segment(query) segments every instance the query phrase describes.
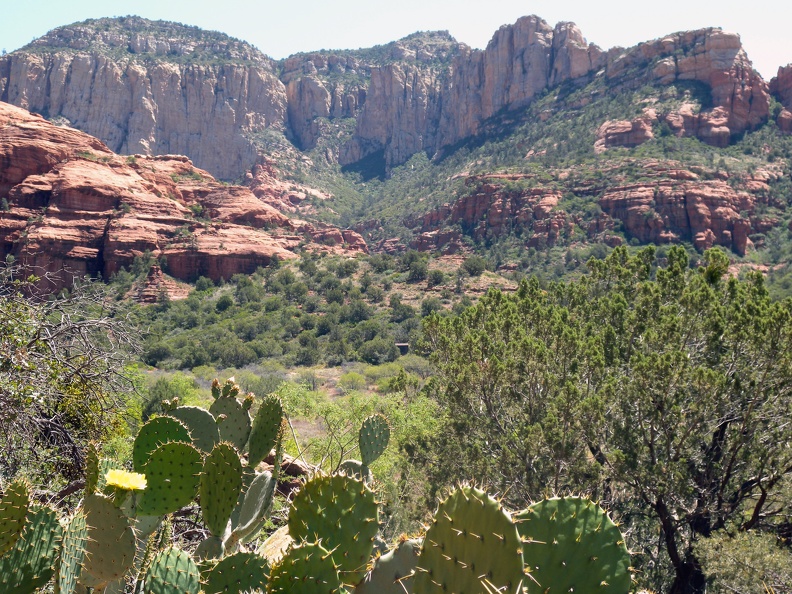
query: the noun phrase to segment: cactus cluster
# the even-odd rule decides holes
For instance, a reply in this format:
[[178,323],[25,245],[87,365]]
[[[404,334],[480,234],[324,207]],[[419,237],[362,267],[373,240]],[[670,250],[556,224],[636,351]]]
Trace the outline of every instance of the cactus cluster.
[[[274,395],[264,399],[251,419],[252,394],[240,399],[240,388],[231,380],[222,385],[216,379],[211,388],[214,399],[210,410],[179,406],[176,399],[165,404],[166,415],[145,424],[134,442],[131,474],[100,458],[95,447],[87,452],[85,497],[81,506],[67,519],[60,520],[54,508],[32,504],[29,485],[21,480],[7,485],[0,501],[0,594],[28,594],[53,582],[56,594],[83,592],[178,594],[264,592],[427,594],[434,592],[522,594],[564,592],[626,593],[630,586],[630,558],[617,527],[597,505],[585,499],[570,497],[545,500],[513,514],[481,489],[460,485],[441,503],[423,537],[403,538],[389,550],[379,535],[379,504],[370,466],[386,449],[391,431],[385,418],[377,414],[364,421],[359,433],[360,460],[345,460],[335,475],[317,474],[304,483],[291,504],[287,525],[274,532],[254,553],[245,546],[259,536],[272,508],[280,468],[285,420],[281,402]],[[197,500],[208,537],[187,551],[174,547],[170,515]],[[275,449],[274,469],[262,471],[258,465]]]

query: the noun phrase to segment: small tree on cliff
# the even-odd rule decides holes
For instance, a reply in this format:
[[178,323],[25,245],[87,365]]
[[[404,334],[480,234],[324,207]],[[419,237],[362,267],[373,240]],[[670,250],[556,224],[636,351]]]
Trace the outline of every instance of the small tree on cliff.
[[646,585],[676,593],[704,591],[704,578],[693,544],[720,528],[772,530],[775,515],[790,508],[778,489],[792,471],[792,302],[771,302],[760,274],[750,274],[746,282],[724,277],[729,261],[721,251],[706,252],[704,266],[692,272],[684,248],[671,248],[665,268],[655,269],[653,248],[644,249],[633,258],[621,247],[603,261],[591,261],[591,275],[571,283],[554,283],[545,291],[535,282],[524,282],[512,297],[494,291],[458,318],[430,317],[424,327],[425,343],[438,372],[430,390],[449,412],[445,434],[438,436],[436,459],[428,457],[428,467],[438,484],[472,476],[501,488],[510,498],[523,501],[549,491],[585,490],[619,509],[640,554],[636,559]]

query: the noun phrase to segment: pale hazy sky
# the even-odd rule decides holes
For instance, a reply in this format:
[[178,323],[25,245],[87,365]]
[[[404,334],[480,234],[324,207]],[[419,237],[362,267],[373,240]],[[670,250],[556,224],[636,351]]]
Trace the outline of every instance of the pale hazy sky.
[[618,45],[626,47],[676,31],[715,26],[741,34],[744,46],[755,67],[767,80],[776,74],[778,67],[792,62],[792,0],[718,1],[706,4],[698,0],[648,2],[621,0],[536,0],[531,2],[507,0],[378,0],[279,0],[137,0],[133,2],[114,0],[0,0],[0,47],[11,52],[55,27],[90,18],[135,14],[151,19],[171,20],[223,32],[251,43],[273,58],[282,58],[296,52],[321,49],[367,47],[392,41],[419,30],[448,30],[456,39],[474,47],[484,48],[498,26],[512,23],[522,15],[536,14],[553,25],[559,21],[574,21],[588,40],[606,49]]

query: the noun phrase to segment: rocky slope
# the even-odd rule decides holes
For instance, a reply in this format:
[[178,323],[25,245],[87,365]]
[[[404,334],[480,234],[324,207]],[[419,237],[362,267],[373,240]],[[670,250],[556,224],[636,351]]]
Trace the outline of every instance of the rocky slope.
[[[268,265],[274,258],[292,259],[301,248],[353,253],[367,249],[358,234],[327,226],[319,227],[286,217],[245,187],[223,185],[184,156],[117,156],[103,142],[75,129],[55,126],[41,117],[5,103],[0,103],[0,194],[3,198],[0,214],[0,258],[12,253],[23,265],[54,273],[64,268],[78,275],[101,274],[105,279],[147,252],[162,262],[168,274],[181,280],[192,280],[202,275],[217,280]],[[60,276],[59,286],[69,285],[69,279]]]
[[[517,235],[526,246],[542,249],[558,244],[584,240],[615,246],[625,241],[616,231],[621,231],[643,243],[665,244],[688,241],[701,251],[718,244],[742,256],[752,244],[750,235],[763,233],[779,224],[778,218],[760,214],[760,208],[770,206],[768,183],[784,176],[783,167],[759,170],[749,175],[731,177],[726,173],[697,167],[689,168],[678,162],[647,160],[624,164],[596,177],[587,176],[584,169],[550,171],[550,178],[529,174],[493,174],[467,177],[461,197],[421,216],[408,218],[404,225],[415,230],[416,236],[410,246],[423,251],[439,250],[445,253],[453,253],[464,248],[463,236],[468,236],[479,242],[496,237]],[[590,197],[597,208],[583,210],[563,201],[565,196]],[[624,174],[628,168],[638,168],[632,175],[640,180],[631,180]],[[572,237],[576,229],[584,230],[586,237]]]
[[[548,90],[573,88],[602,76],[610,88],[697,81],[710,90],[712,104],[700,112],[657,115],[674,123],[679,134],[696,136],[721,147],[738,134],[755,128],[768,118],[768,86],[753,70],[737,36],[715,28],[676,34],[628,49],[616,48],[606,51],[586,42],[580,30],[571,22],[552,26],[532,15],[498,30],[485,50],[473,50],[443,33],[417,34],[385,46],[365,50],[296,55],[277,64],[247,44],[222,35],[173,24],[135,18],[105,19],[59,28],[21,50],[0,59],[0,99],[53,118],[58,116],[102,140],[116,153],[186,154],[199,166],[226,180],[248,173],[259,158],[261,135],[267,131],[286,134],[300,149],[311,149],[325,138],[328,160],[351,164],[371,156],[389,167],[402,163],[418,151],[434,153],[478,132],[487,119],[504,110],[521,108]],[[326,122],[351,122],[352,126],[322,126]]]

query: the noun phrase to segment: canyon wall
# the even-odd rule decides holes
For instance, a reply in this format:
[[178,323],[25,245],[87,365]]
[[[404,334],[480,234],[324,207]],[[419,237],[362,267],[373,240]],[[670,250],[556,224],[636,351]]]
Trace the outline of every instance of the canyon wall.
[[698,81],[711,90],[711,105],[686,124],[685,133],[719,146],[766,121],[769,110],[768,86],[754,70],[741,45],[739,36],[716,29],[678,33],[628,49],[616,48],[606,51],[588,43],[573,23],[560,23],[553,28],[537,16],[528,16],[498,30],[485,50],[473,50],[442,32],[415,34],[397,42],[364,50],[301,54],[276,63],[250,45],[217,33],[133,17],[93,21],[57,29],[21,50],[0,58],[0,99],[52,118],[65,118],[69,124],[101,139],[112,151],[127,154],[186,154],[200,167],[223,179],[235,179],[250,171],[259,158],[254,137],[269,128],[285,134],[302,150],[315,147],[323,134],[320,121],[352,120],[351,133],[332,132],[328,157],[347,165],[381,152],[386,166],[400,165],[419,150],[432,153],[478,132],[483,122],[499,112],[523,107],[549,89],[580,85],[602,76],[612,88],[670,84],[676,81]]

